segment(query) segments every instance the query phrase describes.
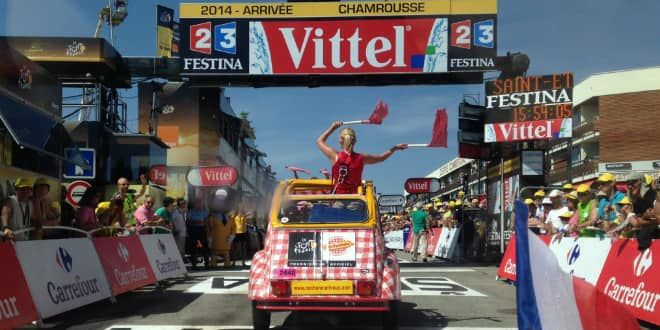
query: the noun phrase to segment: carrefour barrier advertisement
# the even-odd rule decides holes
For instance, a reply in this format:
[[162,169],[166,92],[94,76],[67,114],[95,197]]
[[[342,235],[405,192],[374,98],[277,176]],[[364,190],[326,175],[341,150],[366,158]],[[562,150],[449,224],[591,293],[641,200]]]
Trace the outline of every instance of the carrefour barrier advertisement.
[[35,304],[41,317],[46,318],[111,296],[111,292],[98,256],[91,241],[86,238],[77,238],[73,239],[26,241],[16,242],[16,249],[18,258],[22,267]]
[[577,238],[565,237],[561,239],[553,239],[550,243],[549,247],[557,258],[559,265],[564,272],[571,274],[576,277],[582,278],[590,284],[595,285],[611,248],[612,244],[610,239],[588,238]]
[[155,283],[156,279],[150,265],[141,243],[137,236],[130,237],[109,238],[95,238],[93,242],[111,287],[113,295],[117,295],[144,286]]
[[597,288],[615,300],[629,308],[634,316],[660,326],[660,280],[657,279],[660,272],[660,240],[655,240],[649,248],[643,251],[638,250],[637,240],[618,240],[612,245],[609,255],[598,280]]
[[390,249],[401,250],[403,250],[404,246],[404,234],[403,230],[395,230],[397,231],[392,231],[385,233],[384,237],[385,239],[386,247]]
[[0,273],[0,329],[10,329],[38,319],[38,316],[33,302],[22,270],[16,256],[14,246],[9,242],[0,242],[0,263],[4,269]]
[[356,3],[337,2],[270,4],[215,3],[203,4],[181,4],[181,31],[182,41],[180,65],[182,74],[248,74],[252,75],[293,74],[373,74],[398,73],[440,73],[456,71],[482,71],[495,69],[494,59],[497,53],[496,30],[497,4],[495,0],[461,2],[461,5],[452,6],[451,1],[419,0],[385,3],[376,1]]
[[140,239],[157,280],[161,280],[186,274],[186,269],[179,251],[176,246],[173,236],[170,234],[155,234],[153,235],[141,235]]

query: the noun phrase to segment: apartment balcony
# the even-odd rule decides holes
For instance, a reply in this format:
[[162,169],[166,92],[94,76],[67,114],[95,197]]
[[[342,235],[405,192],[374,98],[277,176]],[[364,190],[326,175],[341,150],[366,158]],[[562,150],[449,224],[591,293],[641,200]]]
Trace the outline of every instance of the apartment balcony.
[[[598,173],[598,159],[592,159],[590,160],[584,160],[573,164],[571,168],[571,179],[587,177],[587,176],[594,175]],[[548,176],[548,181],[550,184],[567,181],[568,179],[569,170],[568,166],[563,166],[551,170]]]
[[573,128],[573,138],[578,138],[583,136],[588,133],[598,131],[598,121],[591,121],[589,122],[583,122]]

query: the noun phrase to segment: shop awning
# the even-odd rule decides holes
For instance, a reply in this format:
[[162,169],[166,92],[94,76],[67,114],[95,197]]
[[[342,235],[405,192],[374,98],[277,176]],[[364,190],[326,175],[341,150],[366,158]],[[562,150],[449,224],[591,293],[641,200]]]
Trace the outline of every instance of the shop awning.
[[[58,159],[66,161],[63,156],[64,152],[64,148],[71,146],[72,141],[67,131],[58,118],[43,111],[37,109],[28,104],[20,102],[11,97],[0,95],[0,120],[15,142],[20,146],[31,149]],[[83,165],[73,161],[69,161],[79,165]]]

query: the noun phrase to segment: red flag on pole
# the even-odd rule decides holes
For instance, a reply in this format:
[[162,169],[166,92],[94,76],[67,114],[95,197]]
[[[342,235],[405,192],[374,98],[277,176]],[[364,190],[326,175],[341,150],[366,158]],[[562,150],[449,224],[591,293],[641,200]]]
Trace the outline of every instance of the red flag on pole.
[[382,101],[379,100],[374,111],[371,115],[368,120],[343,121],[343,125],[367,124],[380,125],[385,117],[388,115],[388,105]]
[[431,147],[447,147],[447,115],[445,109],[438,109],[436,112],[436,116],[433,129],[432,137],[431,141],[428,146]]
[[382,124],[383,119],[388,115],[388,105],[384,103],[385,102],[379,100],[374,111],[369,118],[369,123],[378,125]]
[[302,172],[307,174],[309,175],[313,174],[308,170],[303,168],[292,166],[286,165],[285,168],[289,170],[293,173],[295,178],[299,178],[298,173],[298,172]]

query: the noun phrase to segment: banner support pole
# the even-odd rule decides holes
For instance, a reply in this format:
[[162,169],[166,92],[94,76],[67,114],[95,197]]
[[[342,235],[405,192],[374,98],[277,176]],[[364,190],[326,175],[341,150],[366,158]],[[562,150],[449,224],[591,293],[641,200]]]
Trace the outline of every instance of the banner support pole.
[[501,155],[500,168],[500,253],[504,255],[504,229],[505,207],[504,186],[504,159]]

